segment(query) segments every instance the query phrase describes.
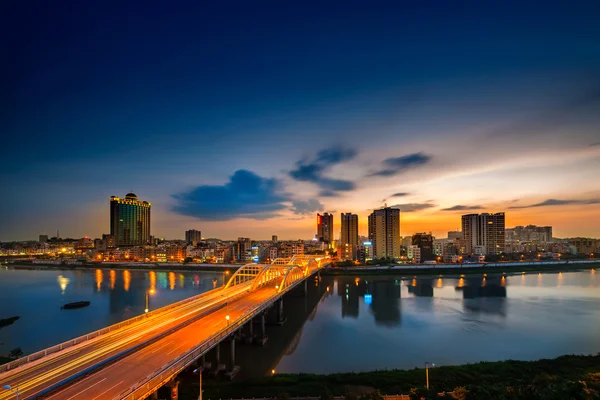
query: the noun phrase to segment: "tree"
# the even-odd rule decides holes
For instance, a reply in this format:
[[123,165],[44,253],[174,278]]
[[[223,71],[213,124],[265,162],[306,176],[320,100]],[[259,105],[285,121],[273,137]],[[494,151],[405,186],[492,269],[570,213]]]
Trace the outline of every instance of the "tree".
[[9,357],[12,358],[16,359],[20,357],[24,354],[21,348],[19,347],[12,349],[9,353]]

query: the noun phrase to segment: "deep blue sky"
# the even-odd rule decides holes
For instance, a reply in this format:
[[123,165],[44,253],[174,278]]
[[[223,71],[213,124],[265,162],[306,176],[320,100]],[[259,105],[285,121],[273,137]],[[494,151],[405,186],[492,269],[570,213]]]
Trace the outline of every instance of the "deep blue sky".
[[[556,160],[556,154],[567,154],[588,164],[572,167],[573,171],[598,167],[599,120],[600,76],[600,6],[598,2],[531,3],[521,2],[284,2],[27,2],[2,5],[2,146],[0,240],[31,238],[60,229],[63,236],[96,236],[108,231],[108,197],[133,191],[153,204],[153,234],[181,238],[185,229],[199,228],[208,236],[231,238],[243,235],[260,238],[279,232],[282,237],[310,237],[314,233],[314,211],[353,211],[361,213],[378,206],[386,195],[404,190],[414,196],[398,202],[424,210],[477,203],[483,207],[506,207],[500,202],[526,198],[524,206],[563,195],[547,184],[546,191],[527,190],[527,183],[548,179],[549,169],[540,160],[514,193],[498,199],[494,188],[505,183],[497,165],[478,192],[446,198],[417,185],[411,187],[407,174],[422,173],[431,179],[430,188],[443,173],[452,172],[454,178],[474,169],[464,160],[471,157],[476,166],[495,158],[514,158],[513,165],[533,159]],[[557,167],[578,191],[560,200],[576,202],[597,200],[600,186],[579,177],[573,181],[564,163]],[[300,176],[293,172],[302,167],[317,168],[318,174]],[[326,158],[329,150],[353,155],[339,160]],[[451,187],[472,186],[477,179],[465,178]],[[403,157],[422,157],[423,163],[406,164]],[[528,145],[535,151],[523,154]]]

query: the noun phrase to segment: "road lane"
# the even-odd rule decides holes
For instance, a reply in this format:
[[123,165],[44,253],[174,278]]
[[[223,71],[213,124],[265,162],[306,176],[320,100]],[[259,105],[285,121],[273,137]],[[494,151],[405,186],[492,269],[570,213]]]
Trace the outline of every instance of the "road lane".
[[[186,353],[193,348],[203,343],[219,331],[227,327],[226,315],[230,316],[230,323],[243,317],[258,305],[268,300],[276,294],[275,288],[271,286],[261,288],[228,305],[226,309],[221,309],[163,338],[131,355],[127,356],[95,373],[88,380],[74,383],[48,398],[52,400],[66,400],[70,399],[83,400],[96,396],[100,399],[113,399],[130,388],[131,384],[137,382]],[[109,382],[105,385],[98,385],[88,391],[83,395],[77,395],[80,391],[97,382]],[[106,388],[110,383],[123,381],[119,384],[115,383],[111,388]],[[177,347],[177,349],[170,349],[167,343]]]

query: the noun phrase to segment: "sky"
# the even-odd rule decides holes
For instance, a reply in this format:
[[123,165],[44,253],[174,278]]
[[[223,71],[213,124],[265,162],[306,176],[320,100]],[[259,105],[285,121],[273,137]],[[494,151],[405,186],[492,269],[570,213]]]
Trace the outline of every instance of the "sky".
[[462,213],[506,211],[507,227],[526,224],[553,225],[555,237],[600,236],[600,31],[598,2],[459,2],[338,1],[114,2],[64,2],[9,2],[0,14],[3,53],[0,113],[1,152],[0,241],[36,239],[39,234],[97,237],[109,231],[109,196],[132,192],[152,204],[151,235],[183,239],[185,229],[200,229],[204,237],[270,239],[310,239],[316,232],[316,212],[334,212],[336,233],[342,212],[358,213],[360,234],[367,234],[367,214],[385,204],[401,208],[401,235],[430,231],[440,238],[459,227]]

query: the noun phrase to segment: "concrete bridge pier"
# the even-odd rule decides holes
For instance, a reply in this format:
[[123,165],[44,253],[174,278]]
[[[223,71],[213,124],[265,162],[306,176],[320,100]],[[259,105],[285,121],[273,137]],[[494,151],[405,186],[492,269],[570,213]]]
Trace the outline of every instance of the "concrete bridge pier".
[[202,355],[200,359],[199,367],[203,369],[204,370],[210,370],[212,366],[212,363],[206,361],[206,355]]
[[170,390],[170,399],[173,400],[178,400],[178,396],[179,394],[178,390],[179,382],[180,381],[175,378],[174,379],[167,383],[166,385]]
[[276,319],[275,324],[278,325],[283,325],[283,324],[286,320],[283,314],[283,298],[279,298],[275,303],[276,313]]
[[149,399],[154,400],[158,400],[158,391],[157,391],[153,393],[152,393],[149,398]]
[[220,362],[220,343],[218,343],[215,347],[215,368],[212,375],[216,376],[222,371],[226,369],[226,366]]
[[236,343],[235,337],[232,337],[231,342],[230,340],[229,364],[228,369],[225,375],[231,380],[232,380],[239,371],[240,367],[235,365],[235,341]]
[[262,312],[258,318],[259,318],[260,327],[260,331],[259,335],[255,338],[255,343],[256,343],[263,346],[266,344],[267,340],[265,325],[266,321],[266,317],[265,313],[267,312]]
[[305,279],[304,282],[304,286],[303,284],[304,289],[303,292],[304,296],[308,296],[307,295],[308,288],[307,290],[308,279]]
[[243,339],[246,344],[250,344],[254,341],[255,337],[253,330],[253,319],[252,319],[247,323],[248,327],[248,333],[244,335]]

